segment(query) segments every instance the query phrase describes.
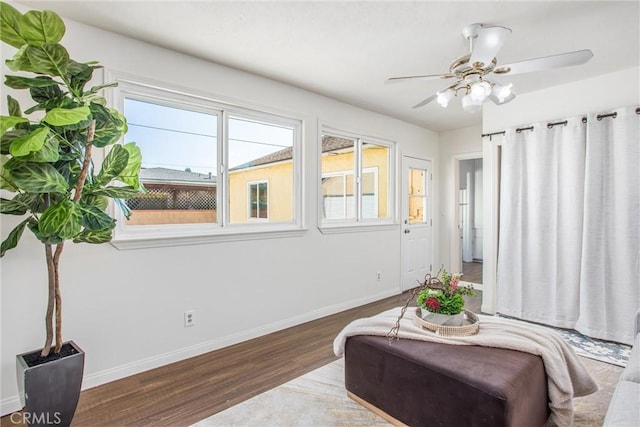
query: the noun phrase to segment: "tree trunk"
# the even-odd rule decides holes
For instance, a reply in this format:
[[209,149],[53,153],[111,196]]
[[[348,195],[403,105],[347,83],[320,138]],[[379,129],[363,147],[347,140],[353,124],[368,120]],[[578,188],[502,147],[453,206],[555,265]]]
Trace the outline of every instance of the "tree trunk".
[[55,279],[57,270],[54,263],[52,252],[52,248],[50,244],[45,244],[45,250],[48,274],[48,299],[47,310],[45,318],[45,326],[46,336],[45,343],[41,352],[41,357],[45,357],[49,354],[53,338],[53,317],[55,306],[55,295],[56,281]]
[[53,263],[55,271],[54,283],[55,297],[55,331],[56,341],[54,353],[58,353],[61,351],[62,343],[62,302],[60,289],[59,266],[60,257],[64,248],[64,242],[62,242],[56,246],[56,250],[53,259]]

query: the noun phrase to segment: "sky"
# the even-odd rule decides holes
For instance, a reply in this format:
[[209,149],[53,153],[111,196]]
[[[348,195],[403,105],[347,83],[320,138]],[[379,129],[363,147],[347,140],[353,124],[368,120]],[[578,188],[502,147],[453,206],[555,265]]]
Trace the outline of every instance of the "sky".
[[[217,114],[171,107],[133,99],[125,98],[125,114],[128,124],[128,131],[125,138],[125,142],[135,142],[142,150],[143,168],[159,167],[180,170],[189,169],[194,172],[217,175],[217,142],[218,125]],[[229,117],[228,135],[229,133],[228,169],[232,168],[293,145],[294,132],[292,128],[262,123],[235,115]]]

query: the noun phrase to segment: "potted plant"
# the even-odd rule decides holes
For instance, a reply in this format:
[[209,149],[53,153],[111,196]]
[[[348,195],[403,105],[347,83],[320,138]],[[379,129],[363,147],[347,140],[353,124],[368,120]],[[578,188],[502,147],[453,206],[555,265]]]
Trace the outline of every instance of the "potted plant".
[[[28,90],[34,104],[23,112],[17,100],[7,94],[8,114],[1,117],[0,169],[0,187],[3,191],[0,206],[1,214],[26,216],[5,238],[0,247],[0,257],[17,245],[25,229],[29,229],[43,245],[48,274],[48,303],[45,318],[45,341],[42,350],[18,355],[19,387],[25,395],[25,421],[32,425],[51,423],[65,425],[71,422],[79,396],[83,370],[84,353],[74,342],[62,342],[62,310],[60,290],[60,259],[66,242],[99,244],[111,241],[116,220],[105,212],[110,200],[128,216],[130,212],[123,200],[144,191],[138,177],[141,164],[141,152],[134,143],[117,144],[127,129],[125,116],[108,106],[99,91],[116,84],[102,84],[86,88],[95,70],[101,68],[96,62],[81,63],[73,60],[60,42],[65,32],[65,25],[58,15],[50,11],[30,11],[23,14],[4,2],[0,2],[0,37],[3,42],[18,49],[12,59],[5,61],[9,69],[20,74],[6,76],[4,84],[11,89]],[[95,168],[92,159],[92,149],[107,147],[111,148],[103,160],[100,169]],[[27,118],[35,112],[37,119]]]
[[417,303],[420,308],[426,310],[426,312],[423,318],[432,323],[450,326],[458,326],[462,325],[464,318],[463,308],[465,303],[463,295],[475,296],[472,285],[464,286],[459,285],[461,274],[449,274],[446,269],[442,269],[437,279],[429,277],[422,286],[417,296]]

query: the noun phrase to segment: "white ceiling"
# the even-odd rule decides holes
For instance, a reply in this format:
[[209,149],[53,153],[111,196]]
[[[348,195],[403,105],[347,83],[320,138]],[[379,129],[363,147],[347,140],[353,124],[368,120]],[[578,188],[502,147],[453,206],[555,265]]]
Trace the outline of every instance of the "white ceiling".
[[468,46],[461,34],[462,27],[472,23],[502,25],[512,29],[512,33],[497,57],[500,64],[583,49],[591,49],[595,56],[584,66],[513,76],[509,78],[515,93],[519,94],[640,65],[640,1],[390,1],[250,1],[50,1],[20,1],[28,7],[54,10],[63,17],[290,84],[437,131],[459,128],[481,123],[481,115],[463,112],[459,102],[452,102],[445,111],[436,102],[414,111],[412,106],[447,85],[446,81],[417,81],[385,85],[386,78],[401,75],[444,73],[454,59],[469,52]]

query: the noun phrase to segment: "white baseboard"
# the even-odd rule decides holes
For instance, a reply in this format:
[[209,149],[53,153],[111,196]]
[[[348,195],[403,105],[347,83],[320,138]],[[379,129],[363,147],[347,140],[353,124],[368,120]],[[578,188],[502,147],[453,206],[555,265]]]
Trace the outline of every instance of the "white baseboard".
[[[330,306],[245,331],[217,339],[182,348],[174,351],[154,356],[83,376],[82,390],[85,390],[149,370],[177,362],[222,348],[307,322],[399,294],[399,289],[391,289],[380,293]],[[18,395],[6,398],[0,399],[0,416],[2,416],[23,409]]]

